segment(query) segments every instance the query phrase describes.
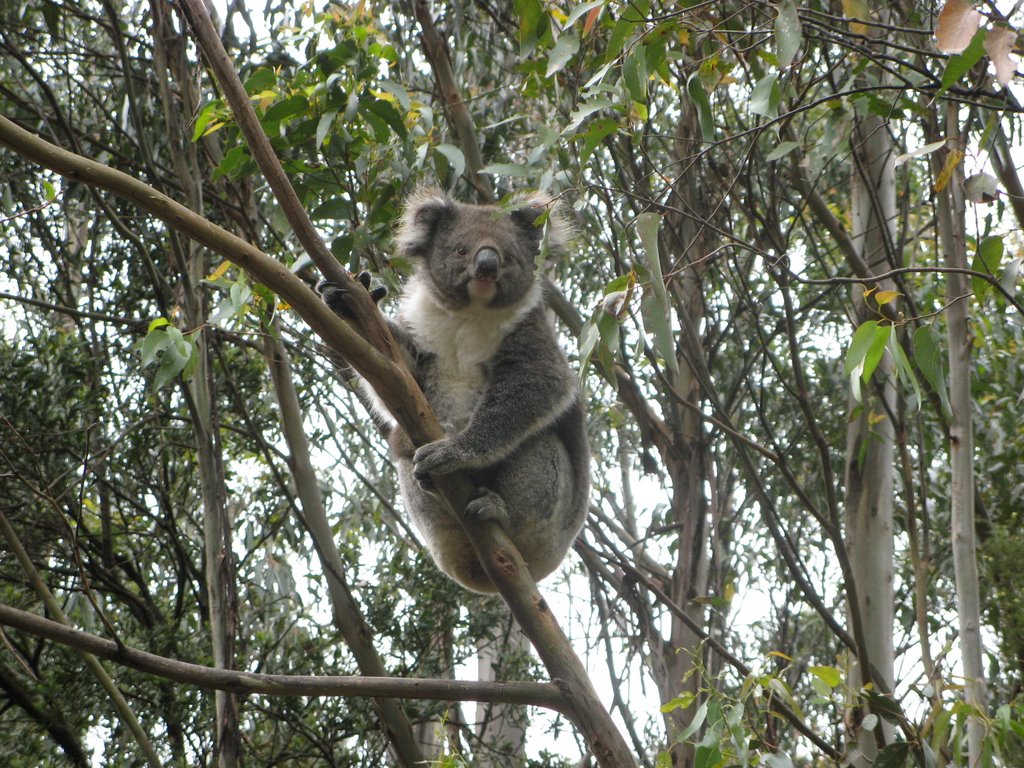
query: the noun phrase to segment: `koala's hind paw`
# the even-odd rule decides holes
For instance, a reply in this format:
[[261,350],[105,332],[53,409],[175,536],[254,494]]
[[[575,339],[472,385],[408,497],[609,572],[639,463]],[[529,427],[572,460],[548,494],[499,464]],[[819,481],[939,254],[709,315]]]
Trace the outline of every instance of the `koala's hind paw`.
[[[351,290],[337,283],[326,280],[322,280],[317,284],[316,289],[326,303],[335,313],[345,317],[352,317],[352,313],[348,308],[347,303],[351,295]],[[381,286],[371,289],[371,273],[364,271],[355,276],[357,280],[370,295],[372,300],[376,304],[387,295],[387,287]]]
[[478,495],[467,503],[465,513],[466,517],[473,517],[480,520],[491,520],[497,523],[508,531],[510,519],[506,505],[501,496],[492,490],[484,488],[478,488]]

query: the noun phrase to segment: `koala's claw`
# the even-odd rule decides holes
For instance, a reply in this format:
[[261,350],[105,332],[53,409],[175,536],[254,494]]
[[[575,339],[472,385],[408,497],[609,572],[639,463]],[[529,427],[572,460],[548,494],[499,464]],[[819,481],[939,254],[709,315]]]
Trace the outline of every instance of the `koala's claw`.
[[[352,314],[347,305],[347,300],[352,290],[338,283],[323,279],[316,285],[316,289],[326,304],[336,313],[350,318]],[[376,304],[387,295],[387,287],[381,286],[371,289],[372,276],[367,270],[357,274],[356,279],[369,294],[372,301]]]
[[478,488],[478,495],[466,504],[465,515],[480,520],[490,520],[497,523],[508,531],[510,519],[506,504],[501,496],[492,490],[484,488]]

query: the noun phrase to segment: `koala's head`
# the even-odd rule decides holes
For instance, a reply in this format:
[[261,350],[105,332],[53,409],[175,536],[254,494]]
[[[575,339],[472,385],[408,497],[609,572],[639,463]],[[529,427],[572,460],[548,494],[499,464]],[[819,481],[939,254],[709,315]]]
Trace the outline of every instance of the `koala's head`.
[[420,189],[410,197],[396,235],[396,253],[413,261],[420,276],[428,280],[435,297],[452,310],[472,305],[499,308],[513,305],[525,296],[534,284],[537,255],[546,229],[549,249],[563,248],[568,237],[568,226],[553,208],[553,202],[546,196],[536,195],[518,199],[509,207],[468,205],[456,201],[439,189]]

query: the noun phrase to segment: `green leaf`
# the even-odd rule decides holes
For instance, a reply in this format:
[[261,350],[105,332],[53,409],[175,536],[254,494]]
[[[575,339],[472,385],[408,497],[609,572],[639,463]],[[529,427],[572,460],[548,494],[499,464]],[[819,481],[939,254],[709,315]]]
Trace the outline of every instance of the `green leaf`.
[[910,747],[908,743],[904,741],[895,741],[885,746],[878,754],[873,763],[873,768],[903,768],[910,754]]
[[563,69],[571,59],[579,51],[580,42],[578,37],[575,32],[564,32],[558,39],[554,47],[549,55],[546,71],[546,77],[550,77]]
[[765,754],[763,765],[769,768],[793,768],[793,762],[786,753],[781,752]]
[[192,140],[194,142],[198,141],[205,133],[207,126],[215,117],[219,117],[219,111],[220,103],[216,101],[212,101],[205,104],[201,109],[196,117]]
[[638,44],[624,59],[622,65],[622,78],[633,101],[646,103],[648,99],[647,81],[648,77],[646,62],[646,47]]
[[1016,282],[1020,272],[1021,264],[1024,263],[1024,258],[1020,257],[1010,260],[1002,271],[1000,278],[1000,284],[1007,293],[1014,294]]
[[781,91],[778,85],[776,74],[770,74],[760,79],[755,85],[751,92],[749,104],[750,111],[754,114],[773,119],[778,116],[778,108],[781,101]]
[[646,265],[650,272],[650,281],[649,290],[644,291],[641,301],[641,311],[645,327],[652,336],[654,349],[663,360],[673,374],[678,374],[678,363],[675,352],[674,337],[671,324],[671,310],[661,268],[658,240],[658,232],[662,218],[654,212],[646,212],[638,215],[636,227],[646,258]]
[[984,46],[986,30],[982,27],[974,35],[968,47],[961,53],[950,57],[947,63],[941,79],[941,86],[936,96],[940,95],[957,83],[979,62],[985,53]]
[[686,741],[702,726],[707,715],[708,705],[706,701],[699,706],[694,715],[692,720],[676,738],[677,743]]
[[57,197],[57,189],[54,184],[44,179],[43,183],[44,195],[48,203],[51,202]]
[[714,125],[709,97],[697,73],[693,73],[687,81],[687,92],[697,108],[703,141],[710,144],[714,139]]
[[694,768],[712,768],[721,764],[722,758],[722,754],[716,743],[709,745],[701,745],[696,748],[694,759]]
[[278,101],[271,105],[261,119],[261,124],[265,126],[276,122],[287,121],[306,115],[309,110],[309,103],[304,95],[294,95],[288,98]]
[[480,173],[484,173],[492,175],[513,177],[516,178],[528,178],[532,172],[527,166],[519,164],[505,163],[494,163],[486,166],[480,170]]
[[766,156],[766,161],[771,162],[782,158],[801,146],[800,142],[792,141],[783,141],[775,149]]
[[893,333],[890,336],[888,345],[895,364],[897,375],[900,380],[905,386],[910,385],[914,390],[917,401],[917,409],[921,408],[922,397],[919,383],[913,369],[899,340],[898,334]]
[[403,118],[390,102],[379,98],[373,98],[364,105],[361,105],[361,113],[365,116],[367,110],[385,122],[400,139],[405,139],[407,131]]
[[589,0],[591,1],[578,4],[573,8],[564,24],[564,28],[568,28],[590,11],[598,7],[604,6],[608,0]]
[[579,340],[579,380],[581,385],[585,379],[589,362],[595,348],[600,339],[600,331],[593,317],[588,319],[581,330]]
[[523,57],[527,57],[533,53],[538,41],[538,29],[543,18],[544,10],[543,5],[540,0],[515,0],[515,8],[520,20],[519,29],[519,36],[520,52]]
[[459,148],[451,144],[443,143],[436,146],[435,150],[445,158],[452,170],[453,179],[457,180],[463,175],[466,165],[464,154]]
[[869,381],[883,354],[892,330],[892,325],[880,325],[878,321],[871,320],[862,324],[855,333],[846,357],[844,369],[846,376],[850,378],[851,389],[856,400],[862,402],[861,383]]
[[[976,254],[971,265],[971,270],[977,272],[994,276],[1000,267],[1004,251],[1003,239],[997,236],[990,236],[982,239],[978,245]],[[971,280],[973,292],[979,302],[983,299],[986,292],[991,289],[990,283],[981,277],[972,276]]]
[[809,668],[809,672],[817,678],[824,682],[829,688],[835,688],[841,684],[843,678],[843,674],[838,668],[830,666],[813,666]]
[[271,68],[264,67],[258,69],[245,81],[244,86],[247,93],[251,95],[276,87],[277,82],[275,73]]
[[619,128],[618,120],[608,117],[606,118],[599,118],[590,122],[586,132],[582,134],[583,140],[583,146],[580,152],[580,161],[581,165],[587,162],[599,144],[609,135]]
[[318,149],[323,145],[328,133],[333,125],[334,121],[338,114],[338,110],[331,110],[323,115],[320,119],[317,126],[315,138],[315,147]]
[[856,330],[846,356],[844,370],[844,376],[849,377],[862,366],[864,358],[873,341],[875,330],[878,325],[878,321],[872,320],[864,323]]
[[775,40],[778,63],[780,69],[787,69],[794,60],[802,42],[802,33],[795,0],[783,0],[778,6],[778,13],[775,25]]
[[587,117],[596,112],[613,106],[614,104],[610,99],[603,97],[596,97],[586,102],[579,104],[570,116],[570,122],[562,131],[563,135],[574,132],[583,122]]
[[943,357],[934,332],[930,326],[923,326],[914,333],[913,340],[913,348],[914,360],[918,369],[931,388],[939,397],[943,412],[947,417],[952,415],[944,378]]
[[668,713],[678,709],[688,709],[696,699],[695,694],[688,692],[684,692],[660,707],[660,713]]
[[152,364],[163,351],[170,342],[165,332],[149,332],[142,343],[141,350],[141,366],[144,368]]

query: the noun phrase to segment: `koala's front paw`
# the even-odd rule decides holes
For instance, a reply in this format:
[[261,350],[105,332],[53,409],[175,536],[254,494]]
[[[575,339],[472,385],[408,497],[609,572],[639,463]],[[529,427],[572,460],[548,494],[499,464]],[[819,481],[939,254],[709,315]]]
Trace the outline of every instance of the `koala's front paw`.
[[[352,295],[350,289],[339,284],[322,279],[315,288],[328,306],[337,314],[343,317],[349,318],[353,317],[353,312],[349,309],[348,304]],[[371,289],[371,276],[369,272],[363,271],[357,275],[357,281],[369,293],[372,300],[376,304],[387,295],[387,289],[381,286]]]
[[478,495],[468,502],[465,509],[465,516],[474,517],[481,520],[491,520],[502,526],[506,531],[510,531],[510,518],[507,507],[502,497],[492,490],[485,488],[478,488]]
[[413,456],[413,474],[422,487],[426,488],[426,483],[431,483],[430,476],[446,475],[464,468],[467,463],[452,438],[445,438],[420,447]]

